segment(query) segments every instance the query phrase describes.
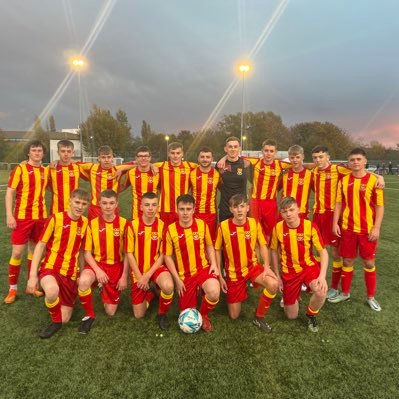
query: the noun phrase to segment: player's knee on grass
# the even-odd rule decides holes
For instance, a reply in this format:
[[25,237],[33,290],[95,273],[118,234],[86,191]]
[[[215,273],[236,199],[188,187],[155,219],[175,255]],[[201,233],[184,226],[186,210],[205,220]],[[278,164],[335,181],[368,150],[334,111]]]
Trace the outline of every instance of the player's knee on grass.
[[292,320],[297,318],[298,316],[299,310],[299,306],[297,301],[295,304],[291,305],[285,305],[284,308],[285,313],[288,319]]
[[95,280],[95,275],[93,272],[86,270],[84,270],[81,275],[79,279],[78,288],[81,292],[88,290],[92,285]]
[[104,304],[104,308],[105,312],[108,316],[114,316],[117,310],[118,306],[119,305],[109,304]]
[[241,303],[235,303],[233,304],[228,304],[228,313],[230,318],[234,320],[238,318],[240,314],[241,308]]
[[72,307],[66,306],[61,306],[62,319],[62,323],[68,323],[70,320],[72,315],[73,309]]
[[132,305],[133,313],[133,314],[136,319],[140,319],[144,317],[146,313],[147,307],[144,301],[142,304]]

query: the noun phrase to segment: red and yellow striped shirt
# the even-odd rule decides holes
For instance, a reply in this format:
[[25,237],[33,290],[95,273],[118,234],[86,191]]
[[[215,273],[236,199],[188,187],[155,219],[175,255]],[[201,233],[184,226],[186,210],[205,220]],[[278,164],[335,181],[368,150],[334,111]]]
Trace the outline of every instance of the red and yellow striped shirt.
[[133,237],[132,230],[128,228],[130,224],[124,217],[116,216],[112,222],[106,222],[101,216],[95,218],[90,221],[85,240],[84,246],[84,250],[92,252],[94,259],[99,263],[104,263],[108,265],[118,264],[123,262],[123,256],[125,252],[133,252]]
[[212,214],[216,214],[216,198],[217,190],[219,183],[220,179],[220,175],[218,171],[213,168],[208,172],[202,172],[199,166],[190,173],[190,181],[192,189],[192,193],[195,200],[195,212],[198,213]]
[[312,170],[314,177],[314,181],[315,201],[313,209],[313,213],[323,214],[327,211],[333,211],[335,207],[335,203],[337,191],[338,182],[342,177],[351,173],[351,169],[344,166],[331,164],[326,168],[320,171],[317,167]]
[[289,228],[285,221],[279,221],[273,229],[270,241],[270,249],[275,250],[279,249],[280,255],[281,271],[286,274],[293,275],[301,272],[307,267],[312,267],[318,264],[313,254],[312,247],[319,251],[323,250],[325,246],[317,226],[310,221],[305,219],[301,219],[298,228]]
[[259,223],[253,218],[248,217],[244,225],[235,225],[232,219],[224,220],[219,224],[215,246],[216,251],[223,249],[225,263],[226,279],[230,281],[238,281],[244,278],[248,275],[249,270],[254,264],[258,263],[255,248],[256,244],[266,245],[266,239]]
[[[152,266],[159,257],[164,233],[164,222],[160,219],[156,218],[152,225],[146,225],[141,218],[133,220],[132,224],[134,240],[134,249],[133,254],[137,262],[138,267],[141,273],[146,273]],[[135,276],[133,276],[135,280],[136,282]]]
[[157,193],[158,186],[160,177],[158,173],[154,174],[151,170],[147,172],[141,172],[137,167],[133,167],[128,173],[126,177],[126,186],[131,186],[132,200],[132,219],[136,219],[143,214],[141,210],[140,211],[140,207],[142,196],[147,192],[152,192]]
[[308,203],[311,189],[313,189],[313,175],[311,171],[305,168],[300,172],[296,172],[291,169],[287,172],[283,174],[283,180],[282,184],[283,190],[282,197],[291,197],[295,198],[297,202],[300,209],[300,214],[308,215],[309,211]]
[[181,280],[195,275],[209,266],[206,256],[206,245],[213,245],[209,230],[205,222],[200,219],[194,219],[192,225],[187,228],[182,227],[178,221],[168,226],[166,234],[165,255],[171,256],[174,252],[177,271]]
[[82,175],[90,182],[91,190],[91,205],[95,206],[99,206],[99,201],[101,192],[105,190],[113,190],[118,193],[120,186],[120,180],[115,179],[115,173],[117,169],[119,169],[120,165],[111,167],[110,169],[103,169],[100,164],[86,163],[79,163],[79,166],[82,172]]
[[78,164],[71,164],[67,166],[58,165],[54,168],[47,167],[49,171],[48,187],[52,193],[52,200],[50,214],[52,214],[65,211],[69,209],[69,200],[72,191],[79,187],[79,179],[81,175],[80,169]]
[[82,242],[87,230],[88,222],[87,218],[83,216],[77,220],[73,220],[69,217],[67,212],[62,212],[51,215],[47,221],[39,241],[46,242],[46,254],[41,264],[41,268],[53,270],[63,276],[68,277],[73,280],[76,280],[78,268],[78,257]]
[[368,173],[363,178],[356,178],[351,174],[343,178],[338,184],[338,189],[336,203],[342,203],[342,208],[341,212],[342,218],[342,222],[341,226],[343,230],[347,230],[358,233],[368,234],[374,225],[375,217],[375,206],[384,206],[384,197],[383,190],[375,188],[377,177]]
[[253,166],[253,178],[252,193],[251,197],[254,199],[268,200],[272,200],[276,199],[279,179],[283,172],[282,170],[292,168],[290,163],[278,160],[274,160],[270,165],[266,165],[263,159],[255,158],[248,158]]
[[161,192],[160,205],[160,212],[167,212],[169,213],[176,212],[176,200],[178,196],[188,193],[189,185],[189,178],[191,171],[197,167],[198,165],[194,163],[183,160],[179,166],[174,166],[169,162],[157,162],[154,165],[159,168],[160,178],[160,188]]
[[28,163],[23,163],[15,167],[11,173],[8,182],[8,187],[15,190],[15,202],[14,215],[17,220],[35,220],[47,218],[47,212],[45,202],[45,189],[47,185],[48,177],[48,170],[42,166],[33,166]]

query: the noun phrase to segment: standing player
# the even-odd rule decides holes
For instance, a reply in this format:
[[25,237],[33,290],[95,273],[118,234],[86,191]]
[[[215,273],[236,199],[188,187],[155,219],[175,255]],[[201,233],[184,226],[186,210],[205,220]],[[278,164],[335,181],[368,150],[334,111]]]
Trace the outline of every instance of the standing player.
[[345,176],[338,184],[338,188],[333,221],[333,231],[340,239],[339,253],[343,258],[343,264],[341,280],[342,292],[333,298],[329,299],[329,302],[336,303],[350,299],[350,290],[353,273],[354,262],[358,252],[363,263],[364,276],[367,292],[367,302],[371,309],[378,312],[382,310],[375,298],[376,286],[376,275],[375,260],[378,240],[384,212],[384,205],[383,190],[375,188],[377,178],[365,170],[367,160],[365,151],[359,148],[355,148],[349,153],[348,164],[352,171],[350,175]]
[[[219,224],[217,237],[215,246],[217,263],[219,268],[219,278],[222,291],[227,294],[227,303],[229,315],[232,319],[237,319],[241,311],[241,304],[247,297],[247,280],[251,281],[255,287],[260,286],[264,288],[259,300],[253,323],[263,331],[271,332],[272,328],[264,319],[278,288],[278,280],[275,274],[270,270],[268,252],[265,238],[260,224],[252,218],[247,218],[249,207],[247,198],[242,194],[237,194],[230,198],[230,210],[233,215],[232,219],[224,220]],[[257,243],[263,260],[263,267],[259,264],[255,250]],[[226,281],[222,276],[221,272],[222,262],[222,248],[224,253]]]
[[150,289],[150,283],[154,282],[161,291],[159,300],[158,317],[159,326],[162,330],[166,330],[170,327],[167,315],[173,300],[173,281],[168,269],[163,263],[164,257],[161,251],[161,245],[164,234],[164,224],[162,220],[156,217],[158,210],[158,199],[156,194],[152,192],[147,192],[142,196],[141,207],[142,216],[132,222],[134,241],[134,249],[132,257],[129,253],[130,265],[132,269],[132,301],[133,313],[136,318],[141,318],[145,316],[149,303],[153,297],[153,293]]
[[159,168],[160,178],[160,191],[161,195],[160,200],[160,216],[166,225],[167,226],[178,219],[176,207],[176,200],[178,196],[188,193],[189,185],[189,177],[192,170],[198,166],[197,164],[183,160],[184,153],[182,144],[177,142],[169,143],[168,152],[169,161],[155,163],[154,166]]
[[303,165],[304,157],[304,151],[302,147],[298,145],[293,145],[288,150],[288,157],[292,168],[287,170],[283,175],[282,182],[282,198],[287,197],[294,197],[300,209],[300,217],[307,219],[309,214],[309,205],[308,207],[310,193],[313,188],[313,173]]
[[[46,150],[45,146],[38,140],[34,140],[29,142],[25,148],[25,151],[28,157],[28,161],[20,164],[11,172],[8,183],[5,199],[6,215],[7,227],[12,229],[11,239],[12,249],[11,257],[9,261],[8,272],[9,292],[3,303],[10,304],[15,302],[17,294],[17,287],[24,249],[28,243],[28,249],[27,264],[29,277],[33,251],[38,240],[46,220],[47,214],[45,202],[45,189],[47,184],[48,174],[48,170],[42,166],[42,160]],[[35,289],[32,293],[36,296],[43,296],[42,292]],[[13,208],[14,197],[15,199],[15,207]]]
[[250,162],[247,160],[240,157],[241,150],[240,141],[237,137],[231,136],[226,139],[224,150],[226,152],[226,156],[219,161],[217,165],[221,177],[220,194],[220,198],[218,207],[219,211],[219,222],[231,218],[232,216],[229,205],[229,201],[232,196],[236,194],[242,194],[247,195],[248,190],[247,187],[250,176]]
[[216,206],[216,197],[217,189],[219,184],[220,176],[219,172],[212,166],[213,157],[211,148],[204,147],[199,150],[198,159],[199,166],[191,172],[190,179],[192,194],[195,200],[195,212],[194,217],[204,220],[208,226],[213,241],[215,241],[217,221]]
[[178,221],[168,226],[166,234],[166,239],[165,262],[171,273],[175,281],[175,285],[179,296],[179,310],[196,307],[197,303],[198,289],[202,288],[202,302],[200,307],[200,311],[203,320],[202,329],[206,332],[212,331],[212,325],[207,314],[218,304],[220,292],[220,287],[218,279],[218,272],[212,240],[207,226],[203,220],[193,218],[195,207],[195,203],[194,198],[190,195],[186,194],[178,197],[177,202]]
[[[300,218],[300,209],[293,197],[285,197],[280,203],[280,212],[283,220],[277,223],[272,232],[270,243],[271,258],[274,271],[279,277],[278,258],[280,254],[282,278],[280,278],[280,287],[283,291],[284,309],[289,320],[297,318],[299,310],[299,300],[302,283],[306,284],[311,289],[312,293],[306,312],[309,329],[313,332],[318,332],[318,326],[316,318],[325,301],[327,290],[326,275],[328,264],[328,254],[318,229],[310,220]],[[313,248],[320,254],[320,265],[313,254]]]
[[[89,194],[81,189],[76,189],[71,194],[69,210],[52,215],[47,221],[33,255],[32,264],[28,284],[28,292],[33,293],[38,282],[37,274],[40,262],[40,282],[45,294],[45,304],[50,314],[52,322],[39,335],[41,339],[49,338],[61,329],[63,323],[67,323],[70,319],[77,294],[77,286],[76,281],[78,269],[78,257],[83,239],[86,233],[88,223],[87,218],[82,215],[87,208],[89,200]],[[43,261],[41,261],[44,249],[46,249]]]
[[79,298],[85,312],[85,316],[82,320],[78,331],[83,334],[88,334],[95,319],[95,313],[93,303],[92,285],[96,282],[101,286],[101,295],[106,315],[113,316],[116,312],[120,299],[120,291],[127,288],[128,262],[124,260],[124,253],[133,253],[133,239],[130,224],[126,219],[116,214],[116,210],[118,206],[118,195],[112,190],[105,190],[100,195],[100,206],[102,215],[90,220],[83,248],[86,265],[80,276],[78,287]]
[[69,201],[71,192],[79,187],[79,179],[81,175],[78,163],[72,163],[72,158],[74,154],[74,143],[68,140],[60,140],[57,144],[57,152],[59,156],[59,160],[54,167],[48,166],[49,170],[48,187],[52,193],[52,200],[50,214],[54,214],[58,212],[62,212],[69,209]]
[[89,220],[101,215],[101,209],[99,205],[100,193],[105,190],[112,190],[118,193],[120,190],[120,179],[115,179],[115,174],[118,168],[124,169],[122,166],[116,166],[113,164],[114,156],[112,149],[106,145],[98,148],[98,156],[99,164],[87,163],[80,163],[79,166],[84,177],[90,182],[91,190],[91,202],[88,215]]
[[157,191],[159,180],[159,174],[154,172],[151,167],[151,153],[149,148],[145,146],[142,146],[137,149],[135,154],[137,166],[128,171],[126,177],[126,187],[130,185],[131,186],[132,202],[132,219],[136,219],[142,215],[141,206],[141,200],[144,193],[151,192],[157,193]]

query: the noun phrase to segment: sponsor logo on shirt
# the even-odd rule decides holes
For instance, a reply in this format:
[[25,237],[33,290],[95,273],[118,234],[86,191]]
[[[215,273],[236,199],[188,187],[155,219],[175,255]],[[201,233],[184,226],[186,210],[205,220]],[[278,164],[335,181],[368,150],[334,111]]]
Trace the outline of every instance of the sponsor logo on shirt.
[[70,224],[66,224],[68,225],[63,225],[63,228],[66,229],[66,228],[70,227]]

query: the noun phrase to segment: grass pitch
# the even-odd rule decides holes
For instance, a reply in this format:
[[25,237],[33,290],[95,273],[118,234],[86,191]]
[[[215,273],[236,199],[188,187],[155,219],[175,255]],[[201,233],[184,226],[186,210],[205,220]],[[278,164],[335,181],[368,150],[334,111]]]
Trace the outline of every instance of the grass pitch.
[[[12,305],[0,304],[0,398],[184,398],[188,397],[201,398],[398,398],[399,333],[397,259],[399,248],[396,231],[399,212],[399,176],[386,176],[386,211],[377,258],[378,282],[377,297],[383,309],[381,313],[373,312],[365,303],[365,291],[361,266],[356,262],[351,301],[335,305],[327,303],[320,313],[320,331],[316,335],[308,331],[304,314],[308,298],[306,294],[302,294],[301,315],[296,321],[286,321],[277,299],[272,305],[267,318],[274,329],[271,334],[262,333],[251,324],[259,292],[250,288],[248,301],[244,303],[241,317],[235,321],[229,320],[223,299],[211,315],[215,331],[209,334],[184,335],[177,327],[178,310],[175,304],[170,313],[171,329],[162,336],[156,322],[156,305],[152,304],[145,319],[136,321],[132,316],[129,291],[124,291],[117,315],[111,318],[105,316],[97,293],[96,298],[97,318],[89,335],[83,336],[76,332],[83,312],[77,303],[72,321],[50,340],[40,340],[37,334],[50,320],[42,300],[23,295],[26,281],[26,267],[21,271],[19,299]],[[3,300],[7,291],[7,265],[10,254],[9,233],[3,216],[0,226],[0,234],[3,238],[0,242],[0,295]],[[127,192],[121,196],[121,215],[129,217],[131,211]],[[4,209],[4,192],[0,192],[0,209]],[[7,174],[1,173],[0,184],[6,183]]]

